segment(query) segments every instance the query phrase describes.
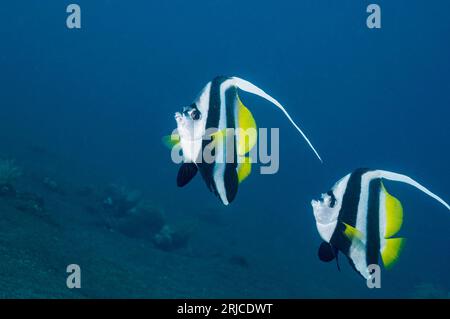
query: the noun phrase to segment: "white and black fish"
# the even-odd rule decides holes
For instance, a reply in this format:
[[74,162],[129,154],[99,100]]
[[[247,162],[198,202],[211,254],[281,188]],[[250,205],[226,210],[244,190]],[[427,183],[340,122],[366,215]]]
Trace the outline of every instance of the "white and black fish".
[[404,175],[381,170],[359,169],[339,180],[326,194],[322,194],[322,201],[311,201],[318,231],[324,242],[320,246],[318,254],[320,259],[327,262],[337,258],[339,251],[348,257],[350,264],[366,279],[370,278],[368,266],[374,264],[379,264],[379,255],[386,269],[392,267],[398,259],[405,242],[404,238],[394,237],[401,228],[403,220],[403,209],[400,201],[388,193],[383,183],[383,179],[406,183],[415,187],[438,201],[450,210],[450,206],[442,199],[409,177]]
[[[199,170],[209,190],[219,197],[223,204],[227,205],[233,201],[237,193],[239,183],[243,181],[251,172],[251,160],[248,154],[256,143],[257,137],[256,123],[251,113],[242,103],[238,94],[238,89],[258,95],[276,105],[286,116],[292,124],[300,133],[320,160],[322,160],[308,139],[281,104],[262,90],[251,83],[240,78],[219,76],[215,78],[205,86],[193,103],[175,114],[177,125],[177,133],[165,138],[165,143],[171,147],[179,143],[183,156],[183,163],[179,170],[176,183],[181,187],[187,184]],[[203,159],[204,149],[213,145],[214,147],[212,152],[213,160],[208,162]],[[251,133],[241,137],[237,129],[247,130]]]

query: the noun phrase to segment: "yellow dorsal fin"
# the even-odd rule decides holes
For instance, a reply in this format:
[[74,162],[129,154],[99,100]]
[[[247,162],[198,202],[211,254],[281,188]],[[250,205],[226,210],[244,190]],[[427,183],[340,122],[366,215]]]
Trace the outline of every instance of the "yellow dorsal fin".
[[171,134],[173,135],[169,135],[163,136],[162,141],[164,145],[170,149],[171,149],[175,146],[180,142],[180,136],[177,134]]
[[395,235],[401,228],[403,221],[403,210],[401,202],[396,198],[388,193],[386,189],[382,183],[382,191],[385,196],[385,218],[386,222],[385,229],[385,238],[389,238]]
[[389,238],[391,239],[386,239],[385,245],[381,251],[382,260],[384,265],[387,269],[390,269],[397,262],[405,243],[405,239],[403,238]]
[[240,157],[240,161],[239,165],[237,169],[239,183],[241,183],[243,181],[250,175],[251,171],[251,158],[249,157]]
[[246,154],[253,148],[256,143],[257,139],[257,130],[256,123],[251,112],[244,105],[240,99],[237,95],[237,100],[238,108],[237,106],[238,125],[239,129],[237,130],[238,138],[238,155],[242,156]]

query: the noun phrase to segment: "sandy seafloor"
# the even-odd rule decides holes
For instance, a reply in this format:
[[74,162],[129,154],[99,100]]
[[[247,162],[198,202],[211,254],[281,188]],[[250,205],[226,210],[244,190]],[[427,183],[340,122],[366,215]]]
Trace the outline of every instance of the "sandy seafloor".
[[[238,216],[239,211],[235,209],[230,213],[223,209],[201,205],[196,210],[179,212],[168,209],[162,205],[167,199],[162,198],[152,199],[158,209],[162,211],[168,224],[189,228],[189,237],[185,246],[167,252],[156,245],[150,238],[138,238],[107,226],[104,215],[92,209],[101,198],[90,197],[82,190],[93,188],[92,179],[97,180],[100,186],[107,185],[108,178],[97,170],[89,171],[87,164],[79,165],[66,158],[59,158],[43,149],[32,146],[29,151],[19,152],[17,165],[22,164],[23,175],[17,180],[16,190],[18,194],[32,193],[43,199],[45,210],[22,209],[21,201],[9,196],[0,198],[1,217],[0,222],[0,296],[4,298],[348,298],[406,297],[447,298],[448,289],[439,284],[439,278],[427,282],[427,278],[413,277],[419,285],[404,277],[398,285],[393,275],[382,284],[388,287],[377,291],[366,289],[364,280],[351,270],[342,255],[340,260],[342,272],[338,273],[334,264],[322,265],[315,255],[315,248],[308,248],[294,223],[288,228],[282,221],[278,224],[266,216],[248,221]],[[66,266],[73,263],[80,265],[82,273],[82,289],[68,289],[66,285]],[[59,184],[57,189],[51,188],[43,181],[50,176]],[[256,228],[262,229],[260,238],[253,235]],[[57,170],[66,165],[72,167],[62,173]],[[399,270],[394,275],[406,274]],[[306,254],[311,260],[302,260]],[[81,183],[85,177],[88,183]],[[300,255],[297,249],[304,249]]]

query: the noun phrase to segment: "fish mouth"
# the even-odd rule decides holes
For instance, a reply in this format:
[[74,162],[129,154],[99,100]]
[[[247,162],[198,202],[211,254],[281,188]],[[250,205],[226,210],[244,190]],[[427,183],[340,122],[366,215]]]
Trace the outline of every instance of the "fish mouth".
[[333,221],[330,217],[329,211],[327,210],[328,208],[324,202],[323,198],[322,200],[313,200],[311,201],[311,205],[313,209],[313,213],[317,223],[322,225],[326,225],[332,223]]
[[177,123],[182,121],[182,114],[180,112],[176,112],[174,116],[175,119]]
[[322,205],[324,204],[325,195],[323,193],[321,196],[321,199],[316,200],[312,200],[311,202],[311,206],[314,208],[318,208]]
[[312,200],[311,203],[311,207],[312,205],[314,215],[316,218],[317,220],[320,217],[318,213],[320,209],[321,205],[321,202],[318,200]]
[[318,200],[312,200],[311,203],[311,207],[312,205],[313,209],[318,208],[320,204],[320,201]]

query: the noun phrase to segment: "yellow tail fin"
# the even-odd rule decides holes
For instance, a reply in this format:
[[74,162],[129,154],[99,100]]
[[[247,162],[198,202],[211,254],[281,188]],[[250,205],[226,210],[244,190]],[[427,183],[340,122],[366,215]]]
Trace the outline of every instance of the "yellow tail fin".
[[240,183],[243,181],[250,175],[251,171],[251,158],[249,157],[241,157],[241,162],[240,162],[237,170],[239,183]]
[[384,248],[382,249],[381,254],[383,263],[386,268],[389,269],[397,262],[405,243],[405,239],[403,238],[389,238],[391,239],[386,239],[386,243]]

